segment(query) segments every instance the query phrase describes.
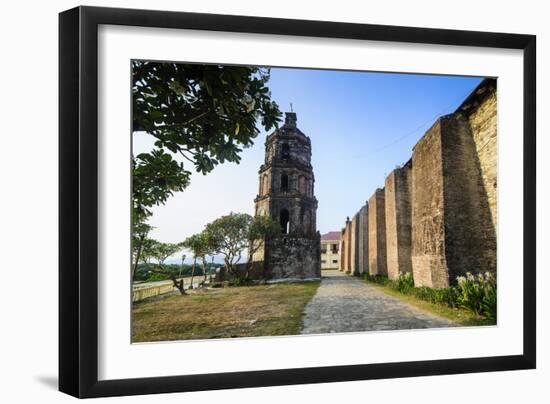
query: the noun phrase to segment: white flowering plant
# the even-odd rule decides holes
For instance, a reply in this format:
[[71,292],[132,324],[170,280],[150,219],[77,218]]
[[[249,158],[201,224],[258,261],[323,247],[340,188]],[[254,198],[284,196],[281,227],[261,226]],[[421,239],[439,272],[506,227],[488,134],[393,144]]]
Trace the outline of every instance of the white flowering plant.
[[486,272],[482,274],[474,275],[468,272],[465,276],[461,276],[457,277],[458,303],[462,306],[471,310],[477,315],[482,315],[488,318],[496,319],[497,309],[496,278],[492,272]]

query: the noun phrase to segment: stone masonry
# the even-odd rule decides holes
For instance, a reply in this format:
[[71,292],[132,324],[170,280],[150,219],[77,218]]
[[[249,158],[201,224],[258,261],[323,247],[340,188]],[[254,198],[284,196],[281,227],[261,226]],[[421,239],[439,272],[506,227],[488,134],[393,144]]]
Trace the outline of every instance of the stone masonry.
[[358,212],[359,217],[358,222],[358,263],[357,268],[358,274],[368,273],[368,201]]
[[341,251],[343,255],[343,260],[341,260],[340,270],[347,273],[351,273],[351,260],[352,254],[351,256],[352,247],[351,249],[352,239],[352,232],[351,228],[352,224],[348,216],[345,226],[342,230],[341,245]]
[[444,212],[443,191],[443,166],[441,150],[441,123],[439,119],[415,146],[413,154],[413,178],[412,241],[413,245],[412,254],[413,276],[417,286],[445,287],[449,280],[446,269],[443,210]]
[[344,272],[345,272],[346,265],[346,261],[349,257],[346,251],[347,245],[347,236],[346,229],[348,220],[346,220],[346,224],[341,230],[340,243],[339,248],[340,254],[339,267],[339,271]]
[[386,252],[386,232],[385,209],[385,196],[384,189],[377,189],[368,202],[369,207],[368,224],[368,242],[369,248],[368,252],[369,262],[369,273],[372,275],[387,275]]
[[349,272],[355,275],[359,273],[358,264],[359,266],[359,214],[354,215],[351,221],[350,232],[350,265]]
[[[440,118],[422,139],[416,145],[413,152],[413,249],[412,256],[415,284],[438,288],[447,287],[456,283],[457,277],[468,272],[496,271],[496,234],[486,186],[496,189],[496,182],[487,184],[493,170],[486,169],[486,178],[484,182],[480,159],[491,160],[496,159],[496,139],[493,144],[491,138],[496,138],[496,126],[486,125],[494,129],[485,131],[486,142],[479,141],[483,134],[478,134],[478,142],[493,150],[485,156],[478,154],[479,148],[476,144],[469,116],[460,107],[457,112]],[[496,112],[487,107],[484,115],[489,121],[493,119]],[[491,162],[484,161],[484,166],[495,166]],[[470,109],[470,117],[474,115]]]
[[[456,284],[456,277],[467,273],[496,272],[497,184],[497,84],[495,79],[484,79],[454,113],[439,118],[413,148],[412,158],[403,166],[393,171],[386,179],[384,189],[377,189],[368,202],[357,214],[355,228],[350,221],[342,231],[346,236],[346,249],[342,251],[343,270],[374,275],[387,275],[395,280],[401,274],[412,271],[415,285],[442,288]],[[350,248],[354,242],[355,246],[353,257]]]
[[490,271],[496,271],[496,243],[497,219],[497,105],[496,82],[488,80],[484,85],[480,85],[472,95],[460,106],[459,111],[468,119],[475,147],[481,177],[482,187],[480,191],[485,202],[485,214],[490,214],[490,218],[483,218],[485,238],[490,240],[490,244],[494,244],[494,249],[488,248],[485,252],[485,258],[488,262]]
[[385,180],[385,207],[386,229],[387,270],[389,279],[397,279],[401,274],[412,272],[411,249],[411,205],[412,183],[412,161],[408,161],[403,167],[395,169]]
[[320,278],[320,235],[316,228],[316,219],[317,201],[314,195],[314,176],[311,164],[311,140],[296,127],[297,118],[294,112],[286,113],[284,125],[268,136],[265,143],[265,161],[259,169],[259,193],[255,200],[255,215],[269,215],[280,224],[282,231],[280,236],[266,240],[264,250],[253,257],[254,261],[262,261],[264,266],[263,279],[295,279]]

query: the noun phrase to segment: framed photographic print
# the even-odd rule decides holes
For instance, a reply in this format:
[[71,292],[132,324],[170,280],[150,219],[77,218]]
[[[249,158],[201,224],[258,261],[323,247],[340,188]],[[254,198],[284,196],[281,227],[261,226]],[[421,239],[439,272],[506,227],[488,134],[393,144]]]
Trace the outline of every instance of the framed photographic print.
[[78,398],[477,372],[535,368],[535,319],[535,36],[525,35],[157,11],[80,7],[60,13],[60,334],[59,389]]

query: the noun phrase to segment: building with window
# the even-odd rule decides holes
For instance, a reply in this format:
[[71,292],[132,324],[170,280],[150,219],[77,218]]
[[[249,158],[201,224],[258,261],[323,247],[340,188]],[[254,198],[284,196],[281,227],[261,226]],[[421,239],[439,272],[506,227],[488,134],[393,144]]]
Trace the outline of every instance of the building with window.
[[276,130],[267,137],[265,144],[265,160],[259,171],[259,188],[255,203],[255,215],[269,215],[280,224],[282,232],[278,237],[266,240],[264,248],[253,256],[253,261],[263,261],[264,277],[268,279],[303,279],[320,278],[320,235],[316,228],[317,199],[314,194],[315,179],[311,162],[311,139],[296,127],[297,118],[295,112],[286,112],[284,125]]
[[321,269],[332,269],[336,270],[339,269],[339,258],[340,232],[336,231],[333,231],[328,233],[321,235]]

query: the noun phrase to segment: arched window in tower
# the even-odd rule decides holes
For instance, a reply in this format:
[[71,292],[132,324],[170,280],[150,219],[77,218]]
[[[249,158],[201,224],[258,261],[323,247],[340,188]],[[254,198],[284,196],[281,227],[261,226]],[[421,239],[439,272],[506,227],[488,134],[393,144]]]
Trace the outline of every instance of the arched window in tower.
[[287,209],[282,209],[280,212],[280,223],[281,229],[283,234],[288,234],[290,226],[290,222],[289,213]]
[[307,194],[306,178],[302,175],[300,175],[298,179],[298,189],[301,194]]
[[303,230],[306,234],[310,233],[311,229],[311,216],[309,210],[307,210],[304,212],[303,221]]
[[281,174],[281,191],[283,192],[288,191],[289,187],[289,178],[287,174],[286,173],[282,173],[284,174]]
[[267,174],[263,176],[262,183],[262,195],[264,195],[268,194],[269,190],[268,185],[268,178]]
[[290,148],[288,144],[283,142],[281,150],[281,155],[282,159],[288,159],[290,156]]

